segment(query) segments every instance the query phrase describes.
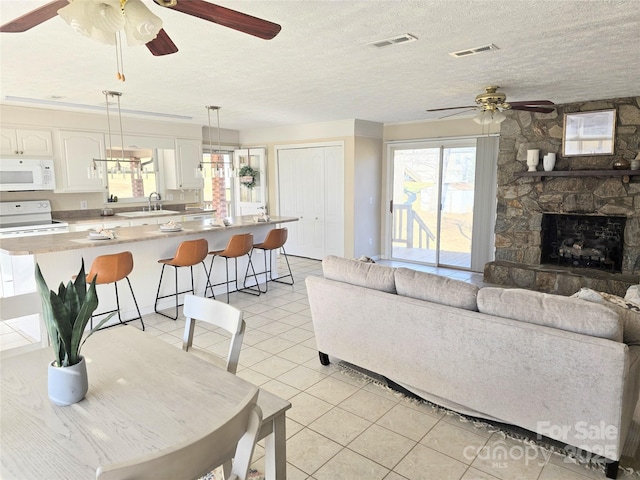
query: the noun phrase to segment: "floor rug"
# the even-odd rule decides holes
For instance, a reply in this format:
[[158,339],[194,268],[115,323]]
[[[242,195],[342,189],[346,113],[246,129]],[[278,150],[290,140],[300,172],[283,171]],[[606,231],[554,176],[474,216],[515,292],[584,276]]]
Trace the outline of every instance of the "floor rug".
[[[582,455],[573,448],[565,449],[563,444],[550,439],[538,439],[535,433],[515,426],[467,416],[413,396],[408,396],[390,387],[386,378],[341,360],[337,365],[343,374],[366,383],[370,382],[398,396],[404,397],[408,401],[426,404],[436,412],[457,416],[462,422],[471,422],[475,426],[503,436],[552,453],[566,457],[567,461],[580,464],[586,468],[604,472],[605,467],[600,458],[594,461],[593,455]],[[632,476],[640,477],[640,401],[636,409],[620,462],[620,470]]]

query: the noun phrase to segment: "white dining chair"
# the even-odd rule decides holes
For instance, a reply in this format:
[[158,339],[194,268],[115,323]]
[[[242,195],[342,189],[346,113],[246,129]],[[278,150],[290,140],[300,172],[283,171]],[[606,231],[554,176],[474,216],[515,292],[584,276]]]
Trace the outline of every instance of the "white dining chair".
[[39,293],[33,292],[34,293],[20,294],[15,296],[5,297],[0,297],[0,322],[7,322],[22,317],[31,315],[36,316],[41,339],[41,341],[13,348],[7,350],[3,349],[0,352],[0,358],[4,359],[30,351],[49,346],[49,339],[44,322],[42,312],[42,305]]
[[219,327],[227,331],[231,336],[230,344],[226,360],[209,352],[205,352],[200,349],[194,349],[198,355],[234,374],[236,373],[246,325],[243,319],[243,312],[236,308],[225,303],[209,298],[200,297],[189,294],[185,296],[183,312],[186,320],[183,342],[183,350],[188,351],[192,349],[193,339],[196,321],[202,321]]
[[262,421],[262,412],[257,405],[258,388],[254,387],[238,405],[227,420],[205,435],[193,441],[187,441],[170,448],[132,460],[98,467],[96,474],[96,480],[191,480],[200,478],[220,466],[224,466],[225,480],[247,480],[251,460]]

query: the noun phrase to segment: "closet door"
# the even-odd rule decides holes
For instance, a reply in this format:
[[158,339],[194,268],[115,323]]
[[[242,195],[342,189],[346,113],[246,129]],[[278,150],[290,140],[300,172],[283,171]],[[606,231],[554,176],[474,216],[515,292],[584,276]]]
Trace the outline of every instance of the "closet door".
[[299,221],[286,224],[289,231],[289,239],[285,248],[289,254],[318,259],[323,259],[327,254],[343,255],[344,241],[343,212],[344,208],[343,161],[343,147],[315,147],[282,149],[278,150],[278,168],[279,214],[283,216],[291,216],[298,217]]

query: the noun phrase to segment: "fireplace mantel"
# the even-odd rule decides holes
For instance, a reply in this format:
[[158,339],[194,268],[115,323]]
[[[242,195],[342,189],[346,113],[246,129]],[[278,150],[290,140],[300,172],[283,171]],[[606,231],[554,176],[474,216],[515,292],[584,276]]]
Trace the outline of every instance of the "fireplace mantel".
[[536,171],[532,172],[526,171],[514,173],[514,177],[518,178],[523,177],[539,177],[544,180],[545,177],[623,177],[623,183],[629,183],[629,177],[640,176],[640,170],[615,170],[612,169],[608,170],[565,170],[561,171],[557,170],[551,171]]

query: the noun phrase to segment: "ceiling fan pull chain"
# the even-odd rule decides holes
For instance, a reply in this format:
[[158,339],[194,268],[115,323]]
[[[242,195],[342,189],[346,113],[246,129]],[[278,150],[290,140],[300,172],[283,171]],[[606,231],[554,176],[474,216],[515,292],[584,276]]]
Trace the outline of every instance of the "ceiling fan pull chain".
[[117,70],[117,74],[116,78],[124,83],[125,79],[123,63],[122,46],[122,42],[120,32],[119,30],[116,34],[116,54]]

